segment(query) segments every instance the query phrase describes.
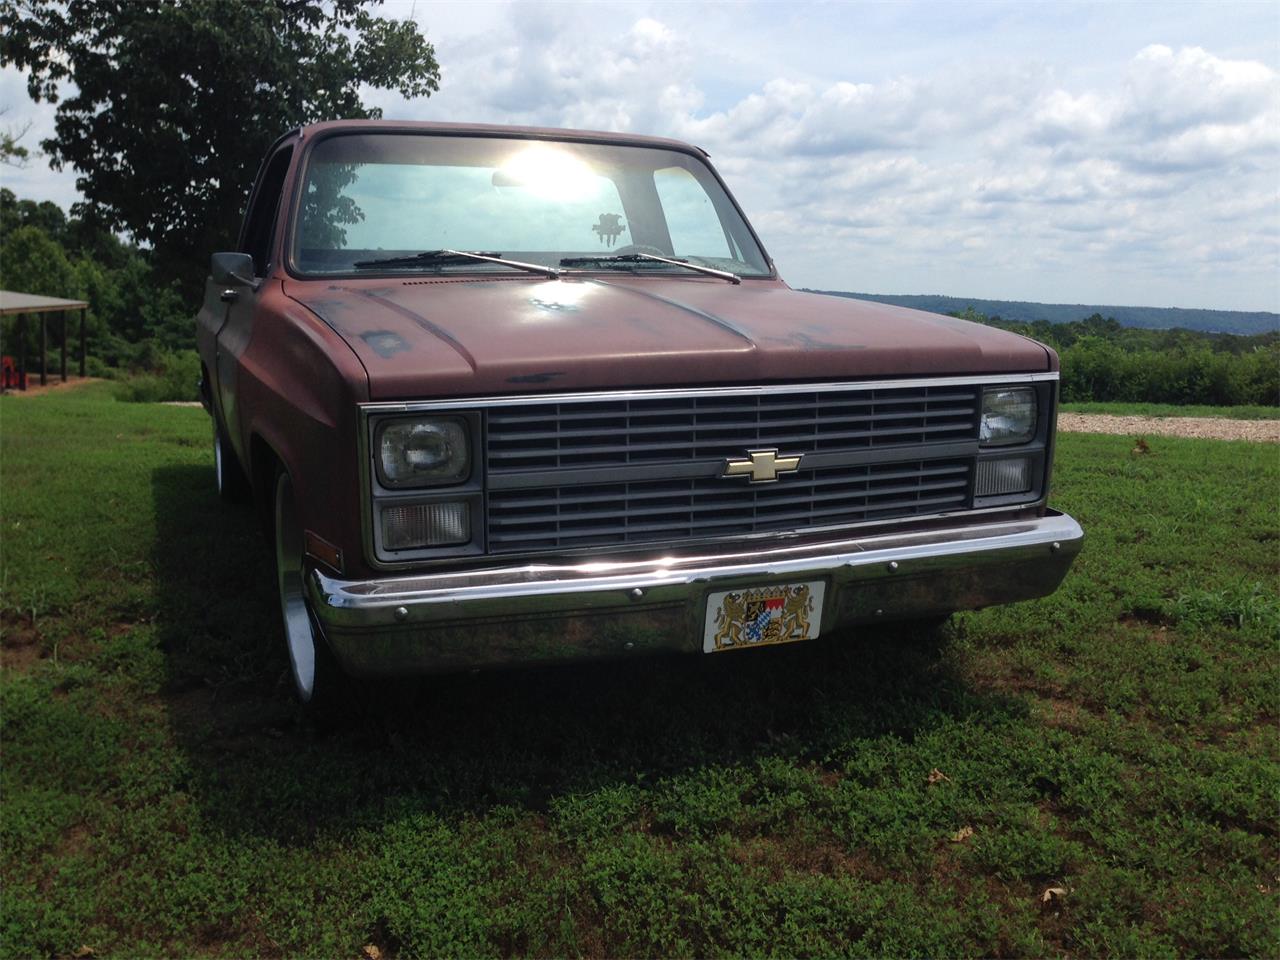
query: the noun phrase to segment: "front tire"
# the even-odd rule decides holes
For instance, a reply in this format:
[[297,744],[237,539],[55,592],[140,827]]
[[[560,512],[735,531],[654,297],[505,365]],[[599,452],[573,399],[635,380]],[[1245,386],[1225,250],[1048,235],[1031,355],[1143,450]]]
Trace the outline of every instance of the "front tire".
[[302,527],[298,520],[291,478],[282,469],[277,475],[274,493],[274,539],[278,586],[284,634],[295,694],[300,702],[314,709],[330,706],[337,700],[342,678],[341,672],[315,622],[305,598]]

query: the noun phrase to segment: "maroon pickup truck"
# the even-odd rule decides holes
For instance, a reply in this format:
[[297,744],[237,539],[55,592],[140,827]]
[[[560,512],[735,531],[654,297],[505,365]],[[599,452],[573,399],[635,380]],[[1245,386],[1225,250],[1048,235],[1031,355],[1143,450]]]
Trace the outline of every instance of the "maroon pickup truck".
[[787,286],[702,150],[674,140],[580,131],[352,120],[314,125],[283,136],[264,159],[235,252],[215,254],[198,325],[203,400],[212,417],[218,489],[226,499],[255,498],[274,540],[284,632],[300,699],[324,698],[346,674],[392,675],[678,651],[715,653],[811,638],[853,625],[916,619],[1046,595],[1060,584],[1083,540],[1077,523],[1047,507],[1059,365],[1052,349],[1004,331],[909,309],[797,292]]

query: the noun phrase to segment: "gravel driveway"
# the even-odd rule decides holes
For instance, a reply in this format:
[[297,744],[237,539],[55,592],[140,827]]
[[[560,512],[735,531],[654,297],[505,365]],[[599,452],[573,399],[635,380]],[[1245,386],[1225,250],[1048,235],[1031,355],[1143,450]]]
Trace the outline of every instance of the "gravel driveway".
[[1059,431],[1125,435],[1129,436],[1160,435],[1199,438],[1280,443],[1280,420],[1243,420],[1220,418],[1122,416],[1099,414],[1084,414],[1061,412],[1058,416]]

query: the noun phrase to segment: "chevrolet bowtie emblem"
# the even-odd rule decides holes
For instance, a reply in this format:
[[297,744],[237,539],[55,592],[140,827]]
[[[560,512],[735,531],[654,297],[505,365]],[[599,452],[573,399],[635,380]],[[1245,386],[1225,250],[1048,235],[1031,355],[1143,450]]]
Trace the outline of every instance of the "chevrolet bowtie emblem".
[[777,449],[748,451],[748,459],[727,459],[722,477],[748,476],[751,483],[776,481],[780,473],[792,473],[798,470],[802,455],[780,457]]

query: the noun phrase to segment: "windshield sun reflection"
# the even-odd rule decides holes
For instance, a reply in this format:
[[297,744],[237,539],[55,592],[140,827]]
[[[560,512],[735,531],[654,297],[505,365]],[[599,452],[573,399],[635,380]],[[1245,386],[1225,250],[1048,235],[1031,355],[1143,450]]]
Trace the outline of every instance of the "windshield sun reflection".
[[560,201],[572,201],[584,199],[596,192],[595,173],[586,163],[562,151],[542,146],[534,146],[517,153],[503,164],[493,175],[493,184],[498,187],[517,187],[525,189],[542,199]]

